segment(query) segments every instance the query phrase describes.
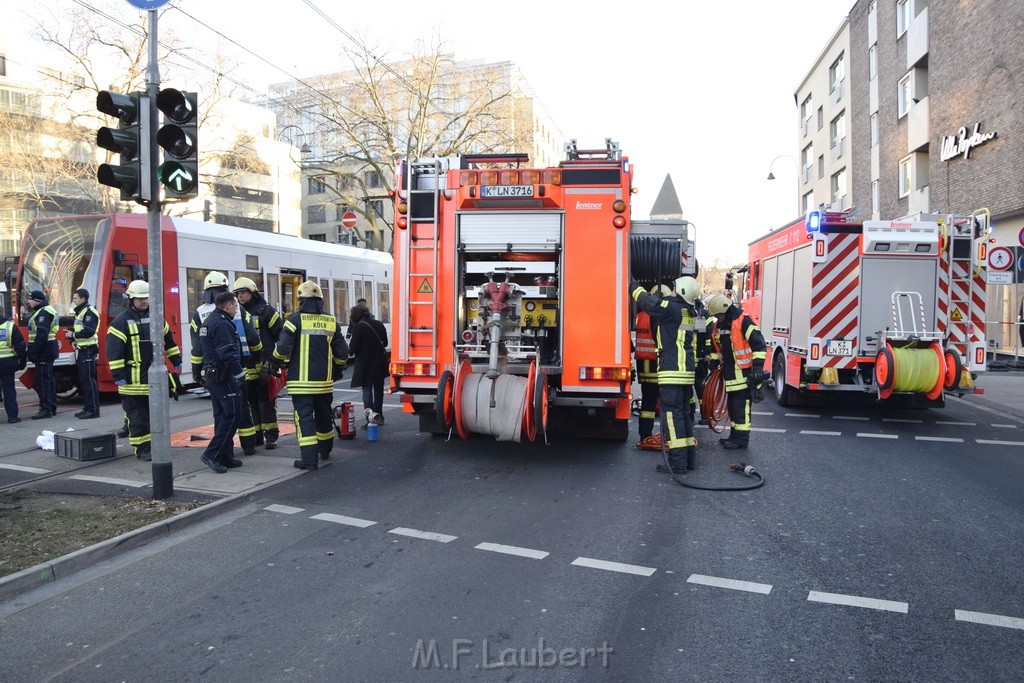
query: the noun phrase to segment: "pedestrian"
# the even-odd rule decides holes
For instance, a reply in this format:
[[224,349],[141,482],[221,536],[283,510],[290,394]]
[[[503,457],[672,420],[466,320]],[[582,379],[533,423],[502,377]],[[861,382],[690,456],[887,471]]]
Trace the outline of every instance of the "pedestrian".
[[[202,383],[202,365],[204,361],[199,340],[199,331],[205,320],[216,308],[214,301],[219,294],[229,292],[227,275],[218,271],[210,271],[204,281],[203,301],[192,315],[190,326],[192,348],[190,358],[194,381]],[[259,334],[255,328],[250,315],[243,309],[237,306],[234,322],[240,338],[242,361],[247,380],[257,381],[259,376],[258,362],[262,354],[262,345]],[[244,455],[254,455],[256,446],[256,429],[248,411],[243,411],[238,429],[238,433]]]
[[363,404],[367,424],[384,425],[383,406],[383,394],[385,381],[389,373],[387,357],[388,338],[386,329],[382,323],[374,318],[368,308],[356,306],[352,310],[350,319],[355,321],[351,328],[352,339],[349,345],[349,355],[355,357],[352,373],[351,388],[362,388]]
[[333,316],[324,312],[323,294],[319,285],[312,281],[305,281],[298,287],[299,308],[287,318],[273,354],[274,366],[286,366],[288,370],[286,386],[293,402],[297,434],[301,458],[294,461],[294,467],[316,471],[319,459],[329,459],[333,445],[332,402],[334,382],[341,379],[348,358],[348,347],[337,321]]
[[3,403],[7,416],[7,422],[11,424],[20,422],[15,383],[15,372],[25,369],[27,362],[27,346],[20,330],[13,320],[8,320],[0,310],[0,389],[2,387]]
[[241,342],[234,320],[239,305],[231,292],[221,292],[214,300],[215,309],[206,318],[199,332],[203,358],[202,372],[205,386],[209,390],[213,406],[214,434],[200,460],[216,473],[225,473],[228,469],[242,466],[242,461],[234,457],[233,441],[244,411],[242,393],[244,388],[245,372],[241,364]]
[[748,447],[751,427],[751,388],[761,386],[769,377],[764,371],[766,344],[758,325],[724,294],[718,294],[709,299],[707,312],[716,319],[710,337],[715,351],[711,354],[712,367],[720,364],[727,400],[727,404],[731,427],[729,437],[720,439],[722,446],[727,449],[743,449]]
[[631,283],[630,290],[640,309],[648,313],[656,327],[654,334],[658,349],[657,372],[661,417],[661,434],[668,451],[668,469],[662,463],[656,467],[659,472],[685,473],[688,467],[692,468],[695,455],[694,427],[689,415],[689,403],[695,379],[695,363],[696,345],[694,304],[699,294],[699,285],[693,277],[685,276],[675,280],[674,294],[664,299],[649,293],[637,283]]
[[[130,301],[127,309],[117,316],[107,329],[106,348],[110,371],[117,388],[128,424],[129,442],[134,449],[137,458],[144,461],[151,461],[151,445],[148,376],[153,357],[151,335],[151,320],[149,314],[149,284],[141,279],[130,282],[124,295]],[[181,371],[182,356],[168,325],[164,321],[163,326],[165,354],[177,373]]]
[[269,374],[271,357],[283,325],[283,319],[276,309],[261,296],[254,281],[246,277],[239,277],[235,282],[232,288],[240,306],[249,314],[260,338],[262,349],[256,368],[256,378],[245,382],[245,400],[255,431],[255,445],[264,445],[266,450],[276,449],[279,436],[279,428],[276,401],[276,397],[268,396]]
[[53,365],[59,354],[59,343],[56,339],[58,328],[58,319],[56,311],[49,303],[46,295],[41,290],[34,290],[29,296],[28,307],[33,311],[28,323],[29,336],[27,357],[35,366],[35,383],[34,387],[39,399],[39,410],[31,419],[43,419],[53,417],[56,413],[56,389]]
[[1018,315],[1018,326],[1020,342],[1022,348],[1024,348],[1024,296],[1022,296],[1021,301],[1020,307]]
[[346,339],[351,339],[353,335],[353,328],[358,322],[355,318],[357,310],[368,310],[367,302],[365,298],[358,298],[355,305],[350,311],[350,315],[348,323],[348,328],[346,334]]
[[[640,440],[636,447],[647,450],[661,450],[661,436],[652,434],[658,406],[659,396],[658,383],[657,346],[654,327],[650,315],[642,309],[637,312],[635,324],[636,336],[634,355],[637,377],[640,384],[641,399],[638,429]],[[662,284],[651,287],[650,294],[660,298],[668,298],[673,291],[666,285]]]
[[75,312],[73,331],[71,335],[72,343],[76,350],[76,363],[78,374],[79,385],[84,401],[83,409],[74,415],[81,419],[91,419],[100,417],[99,404],[99,394],[96,370],[98,351],[98,339],[99,313],[89,302],[90,295],[87,289],[79,288],[73,294],[74,314]]

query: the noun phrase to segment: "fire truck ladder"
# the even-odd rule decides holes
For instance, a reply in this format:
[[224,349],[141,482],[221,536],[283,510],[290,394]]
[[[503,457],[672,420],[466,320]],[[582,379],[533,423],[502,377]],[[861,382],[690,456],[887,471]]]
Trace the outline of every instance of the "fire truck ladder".
[[[972,295],[973,277],[974,230],[975,222],[973,218],[958,217],[949,220],[949,255],[947,275],[949,284],[948,321],[949,345],[957,350],[965,361],[970,358],[971,322],[975,317],[975,306]],[[952,334],[953,328],[957,328],[960,334]],[[956,320],[953,316],[962,316],[962,320]]]
[[[444,189],[444,172],[440,159],[427,159],[409,163],[406,184],[408,191],[410,225],[404,261],[409,269],[404,282],[408,296],[407,323],[404,330],[403,346],[408,350],[408,361],[435,362],[437,351],[437,274],[439,266],[439,246],[438,215],[440,196]],[[429,343],[423,339],[429,336]]]

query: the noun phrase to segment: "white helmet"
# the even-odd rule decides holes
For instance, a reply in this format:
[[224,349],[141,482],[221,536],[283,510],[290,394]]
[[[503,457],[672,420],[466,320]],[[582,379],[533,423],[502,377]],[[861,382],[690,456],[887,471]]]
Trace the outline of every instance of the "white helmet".
[[125,298],[132,299],[138,298],[143,299],[148,299],[150,294],[150,290],[148,282],[141,280],[133,280],[128,286],[125,293]]
[[204,283],[204,290],[216,287],[228,287],[228,278],[224,273],[217,271],[211,271],[206,277]]
[[685,276],[675,280],[675,292],[688,304],[693,305],[699,296],[699,284],[693,277]]
[[256,283],[251,279],[247,277],[238,277],[236,280],[231,290],[236,293],[243,290],[247,290],[253,294],[257,294],[258,290]]
[[322,290],[319,285],[315,282],[307,280],[299,285],[297,292],[299,298],[323,298]]
[[662,284],[658,284],[653,286],[650,290],[650,294],[664,298],[671,296],[672,290],[666,285]]
[[713,316],[724,313],[732,306],[732,302],[730,298],[723,294],[716,294],[708,301],[707,306],[708,314]]

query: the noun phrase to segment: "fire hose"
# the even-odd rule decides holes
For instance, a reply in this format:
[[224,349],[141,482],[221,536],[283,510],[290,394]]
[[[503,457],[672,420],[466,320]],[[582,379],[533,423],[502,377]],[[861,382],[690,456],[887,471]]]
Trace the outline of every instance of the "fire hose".
[[682,252],[682,244],[681,240],[646,236],[630,236],[630,254],[631,272],[634,279],[643,285],[648,286],[677,278],[681,274]]

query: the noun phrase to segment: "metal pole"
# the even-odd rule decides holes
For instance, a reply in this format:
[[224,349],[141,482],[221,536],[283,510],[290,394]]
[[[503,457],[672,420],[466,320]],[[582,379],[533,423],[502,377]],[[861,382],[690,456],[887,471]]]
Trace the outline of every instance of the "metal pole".
[[150,423],[152,456],[153,498],[158,500],[173,497],[173,474],[169,436],[169,408],[168,379],[166,371],[164,337],[164,280],[162,268],[161,217],[160,186],[156,171],[159,150],[155,139],[160,119],[156,105],[160,82],[158,59],[157,10],[149,10],[147,92],[150,103],[150,139],[145,143],[150,145],[151,170],[148,179],[151,199],[148,209],[148,251],[150,298],[150,337],[152,344],[152,360],[148,380]]

